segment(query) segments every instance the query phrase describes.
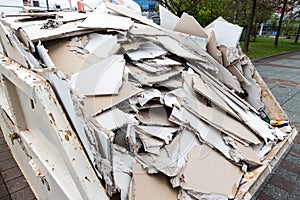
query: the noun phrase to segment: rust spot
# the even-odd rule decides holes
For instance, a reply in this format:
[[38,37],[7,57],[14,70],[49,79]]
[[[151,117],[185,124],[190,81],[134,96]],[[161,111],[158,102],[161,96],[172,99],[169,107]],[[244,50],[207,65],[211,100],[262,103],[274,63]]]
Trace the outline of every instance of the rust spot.
[[75,161],[75,158],[73,158],[72,161]]
[[67,135],[65,135],[65,138],[68,142],[69,140],[69,136]]
[[70,130],[67,130],[65,131],[67,135],[72,136],[72,134]]
[[56,125],[56,123],[54,118],[52,114],[53,113],[49,113],[50,123],[54,125],[55,127]]
[[48,163],[50,161],[46,160],[44,160]]
[[19,137],[18,133],[11,133],[9,136],[11,140],[12,144],[13,146],[14,144],[14,140],[19,138]]
[[89,182],[91,182],[89,178],[86,176],[85,179]]

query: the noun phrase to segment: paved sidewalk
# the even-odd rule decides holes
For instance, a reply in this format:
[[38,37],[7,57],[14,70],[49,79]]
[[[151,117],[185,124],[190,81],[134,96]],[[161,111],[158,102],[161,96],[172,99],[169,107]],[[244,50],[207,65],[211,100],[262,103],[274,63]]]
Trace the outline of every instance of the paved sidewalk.
[[[292,53],[258,60],[254,62],[257,69],[271,90],[273,94],[284,110],[292,122],[294,122],[300,132],[300,51]],[[253,199],[264,200],[279,200],[283,199],[288,200],[298,200],[300,196],[300,134],[298,134],[292,144],[290,149],[277,166],[272,174],[267,178],[257,194]],[[35,198],[31,190],[13,158],[4,140],[2,132],[0,130],[0,200],[20,199],[21,200],[30,200]]]
[[[273,56],[268,58],[256,60],[254,64],[275,97],[292,122],[294,122],[300,132],[300,51],[297,52],[290,53],[277,56]],[[292,144],[290,149],[281,160],[273,172],[265,181],[257,194],[253,199],[264,200],[300,200],[300,134],[298,134]]]

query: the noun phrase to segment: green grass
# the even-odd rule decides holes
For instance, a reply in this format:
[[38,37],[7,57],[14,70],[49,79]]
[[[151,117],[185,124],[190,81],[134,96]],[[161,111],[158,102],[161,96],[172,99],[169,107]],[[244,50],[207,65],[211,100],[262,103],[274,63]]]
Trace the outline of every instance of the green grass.
[[[298,44],[295,44],[293,39],[279,38],[278,46],[274,46],[274,38],[268,37],[257,37],[255,42],[251,41],[249,44],[249,51],[245,52],[250,59],[255,59],[272,55],[293,51],[300,50],[300,41],[299,39]],[[243,42],[241,42],[241,47],[243,47]]]

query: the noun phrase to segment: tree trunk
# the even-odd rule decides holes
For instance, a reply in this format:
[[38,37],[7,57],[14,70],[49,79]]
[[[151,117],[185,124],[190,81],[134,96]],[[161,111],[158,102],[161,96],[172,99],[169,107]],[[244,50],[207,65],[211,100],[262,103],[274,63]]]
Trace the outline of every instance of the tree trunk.
[[280,17],[277,31],[274,43],[274,46],[278,46],[278,42],[280,34],[280,32],[281,28],[284,15],[285,9],[287,4],[287,0],[284,0],[284,1]]
[[252,29],[254,16],[255,16],[256,0],[252,0],[252,4],[251,15],[248,22],[248,26],[246,32],[245,40],[244,42],[243,51],[246,52],[249,50],[249,45],[250,37]]
[[298,28],[295,39],[294,43],[297,44],[298,42],[300,31],[300,25],[299,23]]

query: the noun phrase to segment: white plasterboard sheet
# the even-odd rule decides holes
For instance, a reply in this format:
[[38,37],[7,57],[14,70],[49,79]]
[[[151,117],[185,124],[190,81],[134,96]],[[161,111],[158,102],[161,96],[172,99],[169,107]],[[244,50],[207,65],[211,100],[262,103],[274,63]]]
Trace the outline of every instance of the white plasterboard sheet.
[[222,56],[222,52],[217,48],[217,44],[215,34],[213,30],[211,30],[208,40],[206,48],[207,48],[207,52],[216,60],[221,64],[223,64]]
[[6,53],[9,57],[18,63],[25,67],[27,67],[27,65],[26,60],[22,54],[19,50],[15,48],[12,41],[9,40],[12,39],[11,35],[7,30],[5,26],[1,23],[0,24],[0,36],[1,42]]
[[215,107],[211,107],[207,106],[200,102],[190,97],[183,89],[178,89],[170,93],[174,95],[181,99],[183,103],[182,103],[185,108],[203,120],[225,133],[240,139],[249,143],[258,144],[260,143],[259,139],[256,136],[252,131],[247,128],[244,124],[237,120],[229,116],[223,111]]
[[180,18],[165,8],[161,5],[159,5],[160,22],[160,26],[163,28],[170,30],[173,30]]
[[246,125],[250,128],[260,136],[264,139],[265,143],[268,143],[269,141],[273,141],[275,140],[274,129],[270,127],[271,126],[264,121],[257,115],[252,112],[251,111],[242,109],[240,106],[223,94],[219,92],[219,94],[234,111],[243,119],[245,125]]
[[128,8],[124,6],[120,5],[118,5],[111,3],[106,3],[106,7],[109,9],[114,11],[122,15],[139,21],[143,23],[159,29],[161,28],[151,20],[146,17],[133,12]]
[[200,146],[200,142],[196,136],[193,132],[188,130],[189,129],[185,129],[177,135],[170,144],[166,145],[162,148],[161,148],[159,156],[151,155],[147,154],[139,155],[137,156],[138,162],[148,167],[148,170],[157,170],[165,174],[170,177],[177,176],[180,171],[181,167],[185,166],[187,160],[187,156],[191,149],[195,146]]
[[55,68],[55,66],[53,62],[48,53],[48,50],[46,49],[45,48],[41,43],[40,41],[37,46],[36,44],[36,48],[39,55],[41,59],[45,65],[46,67],[50,69]]
[[177,200],[177,190],[172,188],[167,177],[159,174],[150,175],[139,165],[135,164],[132,166],[133,172],[132,190],[131,192],[132,196],[131,196],[130,200],[155,200],[153,199],[160,200],[158,199],[165,200]]
[[138,82],[139,82],[143,85],[151,86],[154,84],[160,83],[166,81],[175,76],[181,73],[182,69],[182,67],[176,67],[172,68],[172,70],[163,74],[158,75],[154,75],[146,72],[145,71],[140,69],[137,67],[127,64],[128,69],[129,67],[130,73]]
[[113,167],[114,181],[116,185],[116,187],[120,189],[121,193],[121,200],[128,200],[129,198],[128,194],[132,177],[131,178],[132,169],[131,167],[135,161],[134,157],[129,154],[126,150],[116,145],[113,145],[113,157],[112,155],[113,161]]
[[156,66],[149,64],[146,62],[138,62],[134,64],[143,70],[150,73],[160,74],[165,73],[171,70],[171,68],[162,66]]
[[208,35],[209,33],[210,35],[211,29],[212,31],[214,27],[214,23],[217,21],[226,22],[228,22],[220,16],[208,25],[205,27],[204,28],[204,29]]
[[160,151],[160,150],[164,144],[164,141],[163,141],[159,139],[155,138],[143,133],[144,132],[137,132],[139,137],[143,144],[143,146],[146,152],[153,153],[151,154],[159,155]]
[[236,47],[238,43],[242,33],[243,28],[237,25],[232,24],[227,22],[217,21],[215,22],[214,23],[214,29],[216,37],[217,43],[219,45],[224,45],[228,47]]
[[263,102],[261,101],[262,97],[261,89],[260,87],[255,80],[256,79],[251,78],[249,79],[248,77],[248,83],[249,81],[250,85],[246,84],[242,84],[243,88],[248,92],[248,96],[246,97],[247,103],[248,101],[251,105],[252,106],[258,110],[259,108],[263,108],[264,106]]
[[144,91],[141,89],[136,87],[130,83],[124,82],[123,83],[123,84],[119,91],[119,94],[117,95],[96,96],[94,97],[86,97],[84,100],[85,108],[85,112],[89,115],[95,115],[104,111],[120,103],[125,100],[142,91]]
[[251,84],[246,78],[238,69],[235,65],[231,65],[227,67],[228,70],[235,76],[236,76],[239,81],[245,85],[250,86],[248,85],[252,85]]
[[159,98],[159,99],[163,97],[161,92],[158,90],[154,88],[147,88],[137,96],[138,102],[141,106],[143,106],[149,101],[154,98]]
[[138,23],[134,23],[132,27],[129,29],[129,33],[134,35],[136,36],[140,35],[149,36],[163,35],[167,35],[166,33],[156,28],[146,25]]
[[132,117],[127,113],[124,112],[117,108],[113,108],[111,109],[106,111],[94,117],[95,120],[104,127],[108,129],[113,131],[124,126],[129,123],[133,123],[133,117]]
[[93,34],[89,34],[90,39],[89,40],[87,44],[86,44],[84,48],[89,51],[89,53],[93,54],[100,58],[105,58],[111,55],[112,55],[118,51],[120,47],[120,44],[117,43],[117,38],[116,36],[108,35],[104,35],[96,33],[91,33]]
[[88,16],[83,22],[78,24],[78,27],[87,28],[91,28],[108,29],[127,30],[133,25],[133,21],[130,18],[126,17],[118,16],[110,14],[108,14],[104,11],[100,9],[97,9],[90,14]]
[[168,144],[172,141],[173,136],[173,132],[174,133],[178,131],[178,128],[172,127],[153,126],[144,126],[140,125],[136,127],[137,132],[138,131],[141,131],[147,134],[148,135],[164,140],[165,143]]
[[81,70],[77,73],[72,75],[71,80],[71,84],[78,94],[91,96],[94,95],[101,95],[118,94],[119,89],[122,85],[122,79],[125,63],[125,61],[122,55],[113,55],[87,68]]
[[191,128],[197,131],[202,140],[206,143],[214,147],[220,151],[223,155],[229,159],[231,159],[230,153],[229,152],[231,148],[227,145],[225,143],[222,137],[221,132],[203,121],[182,107],[178,108],[174,106],[172,112],[171,116],[173,117],[185,125],[187,125]]
[[202,95],[207,98],[218,106],[222,109],[227,112],[233,116],[237,119],[241,119],[239,117],[227,104],[212,88],[213,86],[210,84],[206,83],[202,80],[200,76],[196,75],[194,75],[193,78],[193,88]]
[[207,38],[208,36],[205,31],[202,27],[197,21],[194,17],[186,13],[183,13],[180,19],[177,23],[175,27],[174,26],[174,31],[176,31],[192,35],[194,36],[198,36],[203,38]]
[[152,42],[148,41],[141,44],[137,50],[126,52],[126,53],[130,58],[132,60],[137,61],[143,59],[151,59],[161,56],[165,55],[167,52],[167,51]]
[[[182,174],[184,178],[182,184],[182,188],[193,191],[203,193],[210,193],[221,194],[225,195],[229,198],[234,198],[236,192],[240,183],[243,173],[238,167],[232,164],[224,158],[209,147],[204,145],[193,147],[188,155],[188,160],[187,164],[183,170],[182,169]],[[200,180],[206,180],[204,181],[198,181]]]

